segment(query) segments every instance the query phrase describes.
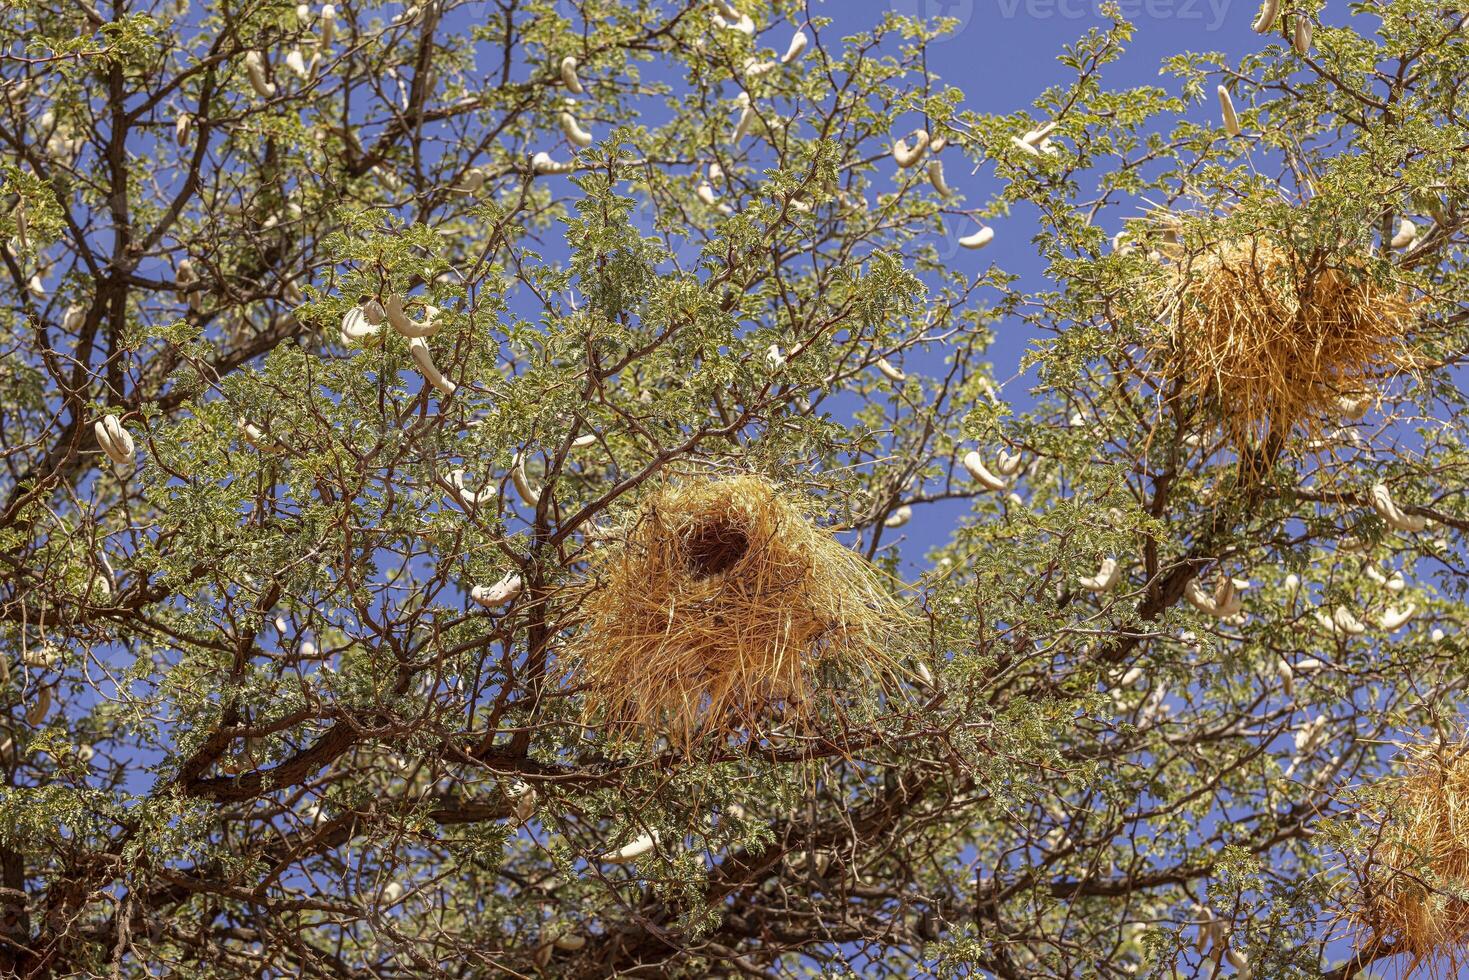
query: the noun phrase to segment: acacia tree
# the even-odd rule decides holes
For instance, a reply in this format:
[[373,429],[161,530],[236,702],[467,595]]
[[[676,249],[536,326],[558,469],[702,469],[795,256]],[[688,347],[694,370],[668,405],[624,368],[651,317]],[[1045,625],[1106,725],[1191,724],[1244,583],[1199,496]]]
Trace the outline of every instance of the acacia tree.
[[[355,3],[115,3],[10,7],[3,42],[4,232],[0,660],[0,965],[18,975],[313,975],[1192,975],[1215,966],[1257,976],[1353,976],[1395,951],[1393,936],[1362,932],[1349,951],[1325,943],[1365,846],[1350,791],[1393,766],[1395,738],[1454,730],[1463,675],[1464,401],[1453,376],[1466,346],[1464,121],[1456,89],[1469,70],[1462,16],[1429,0],[1359,3],[1346,26],[1321,26],[1311,5],[1290,4],[1244,63],[1180,53],[1164,86],[1115,91],[1103,77],[1132,34],[1119,16],[1065,50],[1054,87],[1011,115],[985,114],[925,68],[936,26],[895,17],[848,37],[799,0]],[[804,726],[679,744],[608,737],[557,665],[580,620],[566,589],[585,577],[589,549],[669,476],[758,472],[809,504],[854,549],[905,582],[912,656],[932,680],[843,688],[846,710]],[[1158,379],[1139,282],[1218,226],[1358,256],[1372,277],[1412,295],[1411,369],[1381,378],[1358,417],[1242,455],[1207,395],[1183,397]],[[993,221],[1004,247],[1008,212],[1038,214],[1049,289],[1007,276],[1001,247],[956,259],[943,244]],[[1031,329],[1036,380],[999,385],[984,358],[995,331]],[[415,341],[366,321],[391,296],[437,307],[437,334]],[[996,197],[967,203],[930,178],[931,160],[995,176]],[[900,560],[904,534],[964,512],[919,569]],[[1023,469],[996,492],[957,460],[1019,453]],[[1233,90],[1239,137],[1191,109],[1219,82]],[[1185,601],[1221,576],[1250,580],[1240,609]],[[520,592],[490,611],[469,596],[513,573]],[[901,167],[890,144],[921,127],[934,145]],[[598,858],[655,830],[658,844],[629,865]],[[1370,506],[1378,483],[1398,502],[1401,531]],[[779,61],[797,24],[810,40],[803,57]]]

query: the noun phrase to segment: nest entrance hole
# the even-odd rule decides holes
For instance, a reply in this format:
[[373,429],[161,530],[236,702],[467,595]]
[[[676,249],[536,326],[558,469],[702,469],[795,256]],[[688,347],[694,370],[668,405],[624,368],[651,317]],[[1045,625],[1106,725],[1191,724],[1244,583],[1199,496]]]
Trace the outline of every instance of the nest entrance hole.
[[690,529],[684,539],[684,559],[686,567],[695,579],[704,579],[727,571],[736,565],[749,549],[750,541],[747,531],[743,526],[726,518],[718,518],[700,524]]

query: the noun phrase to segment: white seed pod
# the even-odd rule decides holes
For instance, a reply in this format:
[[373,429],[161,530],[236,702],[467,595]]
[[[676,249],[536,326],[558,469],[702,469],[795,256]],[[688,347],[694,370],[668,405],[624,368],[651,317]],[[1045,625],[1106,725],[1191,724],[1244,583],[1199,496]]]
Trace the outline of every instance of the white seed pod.
[[733,14],[729,20],[718,14],[714,14],[713,19],[718,26],[737,31],[751,37],[755,32],[755,25],[753,19],[748,15],[741,14],[736,18]]
[[335,33],[336,15],[336,7],[332,4],[325,4],[322,8],[320,20],[320,46],[322,50],[329,49],[333,42]]
[[1396,593],[1403,591],[1406,584],[1403,576],[1400,571],[1394,571],[1393,575],[1388,578],[1384,585],[1390,591]]
[[450,479],[454,499],[467,509],[487,504],[498,498],[498,492],[492,483],[477,491],[469,491],[464,485],[464,470],[456,469],[451,472]]
[[300,79],[304,80],[308,78],[309,74],[303,54],[299,48],[293,48],[286,56],[285,63],[287,68]]
[[99,446],[108,457],[117,465],[127,465],[131,460],[131,454],[117,438],[114,432],[121,431],[125,434],[115,416],[108,415],[94,423],[94,435]]
[[970,476],[986,488],[993,491],[1004,491],[1008,489],[1008,482],[991,472],[985,465],[981,456],[977,451],[970,451],[962,459],[962,464]]
[[1217,91],[1224,127],[1230,137],[1237,137],[1241,135],[1241,126],[1229,92],[1224,85],[1218,85]]
[[278,453],[282,451],[282,447],[273,442],[257,425],[243,418],[237,418],[236,427],[241,437],[251,448],[261,452],[272,453]]
[[593,134],[582,128],[570,111],[564,111],[559,114],[558,118],[561,129],[568,139],[579,148],[585,148],[591,146],[594,141]]
[[737,104],[741,110],[730,140],[731,144],[737,146],[742,139],[747,135],[751,124],[754,118],[754,109],[750,102],[748,93],[741,92],[737,100]]
[[653,850],[656,844],[656,834],[644,834],[629,843],[599,856],[598,860],[605,863],[620,864],[632,863]]
[[409,338],[409,352],[427,382],[444,395],[453,395],[457,388],[455,383],[442,374],[432,360],[431,351],[421,335]]
[[44,299],[47,294],[39,272],[29,278],[27,284],[27,291],[34,297],[38,299]]
[[459,181],[455,184],[453,189],[459,194],[472,195],[477,193],[484,187],[486,176],[483,170],[476,166],[467,170]]
[[1358,619],[1351,609],[1346,606],[1338,606],[1332,613],[1331,622],[1336,631],[1349,635],[1360,635],[1366,633],[1368,627]]
[[1011,477],[1019,473],[1023,464],[1023,456],[1018,452],[1011,454],[1004,450],[1000,450],[997,458],[996,471],[1000,476]]
[[308,3],[298,3],[295,9],[295,12],[298,24],[302,26],[309,26],[313,18],[312,12]]
[[741,67],[746,80],[752,80],[760,77],[774,70],[778,65],[774,62],[751,57],[745,60]]
[[390,905],[396,903],[403,895],[405,891],[404,886],[400,883],[396,881],[391,881],[383,888],[382,895],[384,902]]
[[365,310],[359,306],[353,306],[344,315],[339,327],[339,336],[342,342],[349,345],[355,342],[367,339],[379,332],[380,326],[372,323],[368,320]]
[[1446,637],[1445,631],[1439,628],[1434,628],[1430,634],[1430,638],[1431,642],[1438,643],[1443,641]]
[[1037,145],[1037,148],[1040,153],[1053,156],[1059,153],[1060,148],[1054,144],[1049,138],[1041,140]]
[[1305,13],[1296,13],[1293,28],[1293,47],[1296,53],[1302,57],[1308,56],[1312,45],[1313,33],[1313,23]]
[[251,87],[257,95],[263,98],[271,98],[275,96],[277,90],[275,85],[266,79],[263,59],[259,52],[252,50],[245,55],[244,64]]
[[992,227],[983,226],[975,232],[958,239],[958,244],[967,249],[975,250],[985,247],[994,239],[994,231]]
[[72,332],[82,327],[85,317],[85,308],[77,303],[68,306],[62,318],[61,327],[63,331]]
[[568,951],[578,951],[584,948],[586,944],[586,940],[583,936],[571,933],[564,933],[556,938],[552,945],[557,949]]
[[1325,665],[1322,661],[1316,658],[1303,658],[1294,665],[1295,672],[1300,675],[1311,674],[1321,670]]
[[1288,698],[1293,696],[1293,689],[1294,671],[1290,664],[1283,659],[1278,659],[1276,666],[1276,675],[1281,684],[1283,692]]
[[473,586],[469,597],[476,603],[485,608],[493,609],[502,607],[514,601],[522,592],[523,582],[519,575],[511,573],[505,576],[492,586]]
[[1417,236],[1417,226],[1409,219],[1405,217],[1400,220],[1398,229],[1390,241],[1390,246],[1394,248],[1405,248],[1413,243]]
[[780,64],[789,64],[800,59],[806,50],[810,39],[804,30],[797,30],[790,40],[787,50],[780,58]]
[[1021,141],[1034,147],[1038,147],[1057,127],[1057,123],[1052,120],[1040,126],[1026,132],[1020,137]]
[[772,370],[778,371],[786,365],[787,359],[785,355],[781,350],[778,344],[771,344],[767,350],[766,357],[767,363]]
[[1011,136],[1011,143],[1026,154],[1038,158],[1042,156],[1040,150],[1034,145],[1021,137],[1015,137]]
[[381,304],[384,315],[395,331],[408,338],[429,338],[438,333],[442,324],[438,316],[438,309],[425,303],[425,312],[423,321],[414,321],[404,311],[401,297],[396,294],[389,294]]
[[900,528],[908,524],[912,517],[912,507],[909,505],[902,505],[894,510],[883,522],[884,526],[888,528]]
[[40,687],[37,691],[35,696],[28,706],[25,716],[27,722],[34,726],[41,724],[45,719],[50,709],[52,700],[51,689],[47,687]]
[[543,175],[558,174],[567,174],[575,171],[575,164],[571,162],[562,163],[555,161],[545,150],[537,153],[532,157],[532,167],[535,173]]
[[576,57],[567,55],[560,61],[559,72],[563,85],[574,94],[584,94],[584,88],[577,73],[579,62]]
[[1408,514],[1400,509],[1393,500],[1386,485],[1378,482],[1369,491],[1369,503],[1388,525],[1396,530],[1407,532],[1418,532],[1424,530],[1427,525],[1427,520],[1420,516]]
[[1265,0],[1251,26],[1256,33],[1265,34],[1273,30],[1279,14],[1280,0]]
[[896,140],[892,145],[892,157],[899,167],[905,169],[915,166],[923,157],[927,149],[929,139],[929,135],[926,130],[918,130],[914,136],[913,144],[911,148],[905,139]]
[[[50,643],[39,646],[29,646],[22,652],[21,663],[26,666],[38,669],[48,669],[56,665],[59,659],[57,648]],[[6,677],[8,680],[8,665]]]
[[1111,591],[1121,580],[1123,569],[1120,563],[1113,558],[1107,557],[1101,563],[1096,573],[1091,576],[1078,577],[1078,583],[1082,588],[1095,593],[1103,593]]
[[712,182],[718,182],[722,181],[725,175],[722,167],[718,161],[714,161],[709,164],[707,170],[708,180]]
[[599,436],[595,433],[589,433],[578,437],[571,442],[571,449],[580,449],[589,447],[597,444]]
[[1325,734],[1326,717],[1318,714],[1298,728],[1294,736],[1294,744],[1296,752],[1300,755],[1305,755],[1318,748]]
[[699,184],[696,190],[696,195],[699,200],[710,207],[715,207],[717,204],[717,198],[711,184],[706,181]]
[[946,182],[944,177],[942,161],[936,158],[930,160],[926,167],[926,172],[931,185],[940,197],[949,197],[954,193]]
[[896,383],[902,383],[906,378],[906,374],[894,366],[884,358],[879,358],[875,365],[880,373],[890,380]]
[[1226,579],[1220,583],[1212,596],[1206,593],[1198,580],[1194,579],[1186,585],[1184,595],[1188,602],[1200,611],[1219,619],[1229,619],[1238,615],[1242,610],[1242,601],[1235,595],[1233,583]]
[[1288,573],[1284,581],[1284,586],[1288,593],[1293,595],[1299,590],[1301,582],[1298,576],[1294,573]]
[[1377,625],[1385,631],[1391,632],[1400,628],[1412,619],[1416,612],[1416,604],[1410,603],[1404,607],[1399,608],[1395,607],[1387,609],[1378,617]]
[[189,139],[193,120],[191,115],[186,112],[181,112],[176,119],[174,129],[174,135],[177,146],[184,147]]
[[541,497],[541,491],[531,485],[525,470],[523,455],[517,454],[513,463],[511,471],[512,482],[518,494],[526,505],[531,508],[538,507]]

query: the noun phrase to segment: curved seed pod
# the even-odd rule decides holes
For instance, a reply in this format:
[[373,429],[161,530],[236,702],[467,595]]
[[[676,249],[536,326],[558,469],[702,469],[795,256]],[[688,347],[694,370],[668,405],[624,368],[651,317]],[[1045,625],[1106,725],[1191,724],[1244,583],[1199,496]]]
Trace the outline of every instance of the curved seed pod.
[[41,724],[45,719],[50,709],[52,700],[51,689],[47,687],[40,687],[37,692],[35,698],[28,706],[25,717],[27,722],[33,726]]
[[1251,26],[1256,33],[1265,34],[1273,30],[1279,14],[1280,0],[1265,0]]
[[124,461],[130,461],[135,449],[134,440],[115,415],[110,414],[103,417],[103,424],[114,445],[124,457]]
[[444,395],[453,395],[457,388],[456,384],[442,374],[432,360],[431,352],[425,340],[420,335],[409,339],[409,352],[427,382]]
[[1283,693],[1288,697],[1293,697],[1293,688],[1294,672],[1290,664],[1283,659],[1278,659],[1276,666],[1276,675],[1281,683]]
[[778,371],[786,365],[787,359],[785,355],[781,350],[778,344],[771,344],[768,349],[766,355],[766,360],[771,369]]
[[696,195],[700,201],[709,206],[713,207],[717,205],[717,198],[711,185],[706,181],[699,184],[696,190]]
[[1122,577],[1122,566],[1114,559],[1109,557],[1104,559],[1095,575],[1088,577],[1078,577],[1078,584],[1083,588],[1091,592],[1100,593],[1108,592],[1116,586]]
[[264,71],[264,62],[258,51],[250,51],[245,55],[244,64],[250,84],[257,95],[263,98],[271,98],[275,96],[277,90],[275,85],[267,80]]
[[722,167],[718,161],[712,161],[707,168],[708,181],[713,182],[718,182],[722,181],[725,175]]
[[894,160],[900,168],[906,169],[915,166],[922,158],[927,150],[929,135],[926,130],[918,130],[914,136],[914,142],[911,148],[905,139],[896,140],[892,146],[892,155]]
[[94,425],[94,435],[99,446],[102,450],[115,464],[125,464],[127,460],[113,440],[102,420],[98,420]]
[[1400,509],[1393,500],[1386,485],[1378,482],[1371,489],[1369,495],[1369,503],[1388,525],[1396,530],[1407,532],[1416,532],[1424,530],[1427,525],[1427,520],[1420,516],[1408,514]]
[[1400,571],[1396,571],[1387,580],[1384,584],[1388,590],[1395,593],[1403,591],[1406,583],[1402,574]]
[[298,3],[295,9],[295,13],[299,25],[303,26],[309,26],[313,18],[309,4],[303,3]]
[[1332,622],[1338,631],[1351,635],[1361,635],[1367,631],[1366,625],[1361,622],[1347,606],[1338,606],[1332,614]]
[[1417,228],[1414,222],[1405,217],[1400,220],[1398,229],[1390,241],[1390,246],[1394,248],[1404,248],[1412,244],[1417,236]]
[[876,363],[877,369],[887,378],[896,383],[901,383],[906,379],[906,375],[900,370],[887,361],[885,358],[880,358]]
[[930,160],[926,167],[927,176],[936,193],[942,197],[948,197],[952,195],[953,191],[946,182],[944,177],[942,161],[935,159]]
[[[1185,588],[1185,599],[1198,610],[1219,619],[1228,619],[1239,614],[1242,609],[1242,603],[1234,593],[1233,584],[1226,580],[1217,588],[1213,597],[1206,593],[1198,580],[1194,579],[1189,582]],[[1227,601],[1220,602],[1221,598]]]
[[804,53],[809,43],[809,38],[804,30],[797,30],[790,40],[787,50],[780,58],[780,64],[789,64],[800,59]]
[[911,519],[913,511],[911,506],[907,505],[902,505],[894,510],[883,522],[884,526],[890,528],[900,528],[908,524]]
[[382,892],[384,902],[390,905],[399,901],[403,895],[405,890],[403,885],[396,881],[392,881],[385,886]]
[[714,14],[713,20],[718,26],[741,32],[749,36],[753,36],[755,32],[755,25],[752,18],[747,15],[740,15],[731,21],[718,14]]
[[408,338],[428,338],[438,333],[441,327],[437,308],[426,304],[423,322],[415,322],[404,311],[401,297],[396,294],[391,294],[385,298],[382,304],[383,313],[394,330]]
[[190,114],[186,112],[181,112],[175,121],[174,134],[176,144],[181,147],[187,144],[192,126],[192,118]]
[[559,936],[553,941],[554,948],[569,951],[577,951],[583,949],[586,944],[586,939],[582,936],[570,933],[566,933]]
[[527,506],[534,508],[538,507],[541,497],[540,490],[532,486],[526,474],[523,456],[517,453],[511,471],[512,482],[518,494]]
[[1004,480],[990,471],[985,465],[981,456],[977,451],[970,451],[962,458],[962,464],[970,476],[986,488],[993,491],[1003,491],[1008,489],[1008,483]]
[[748,93],[741,92],[737,100],[737,104],[740,108],[740,114],[731,137],[731,143],[736,146],[747,134],[754,117],[754,110],[750,102]]
[[596,444],[598,441],[598,437],[596,433],[591,433],[578,437],[572,441],[571,448],[576,449],[586,448]]
[[1400,628],[1412,619],[1417,610],[1415,604],[1410,603],[1404,608],[1391,608],[1382,613],[1378,618],[1378,626],[1386,631],[1391,632]]
[[369,322],[366,313],[362,307],[354,306],[344,315],[339,328],[339,337],[344,344],[350,344],[357,341],[364,340],[378,333],[380,327]]
[[1293,30],[1293,47],[1296,53],[1303,58],[1309,55],[1312,44],[1313,34],[1313,23],[1305,13],[1296,13]]
[[934,687],[934,679],[932,674],[927,665],[920,661],[915,663],[914,669],[919,678],[927,687]]
[[958,244],[964,248],[974,250],[982,248],[989,244],[993,239],[995,234],[993,228],[988,226],[983,226],[975,232],[969,235],[958,239]]
[[656,834],[644,834],[627,844],[601,855],[598,860],[605,863],[622,864],[633,862],[653,850],[656,843]]
[[321,50],[330,49],[334,39],[336,19],[336,7],[332,4],[326,4],[322,7],[321,16],[320,40]]
[[559,71],[562,82],[573,94],[584,94],[584,88],[577,73],[579,62],[575,56],[566,56],[560,61]]
[[523,585],[521,577],[512,573],[505,576],[492,586],[474,586],[470,595],[471,600],[484,607],[492,609],[502,607],[509,604],[520,595]]
[[1020,137],[1021,141],[1034,147],[1038,147],[1056,128],[1058,124],[1054,121],[1050,121],[1037,128],[1028,131]]
[[30,277],[27,283],[27,291],[33,296],[38,299],[44,299],[46,296],[46,291],[39,272]]
[[998,455],[996,470],[1001,476],[1010,477],[1019,473],[1022,467],[1022,455],[1018,452],[1010,455],[1005,450],[1001,450]]
[[304,57],[299,48],[293,48],[287,55],[285,61],[286,67],[294,73],[299,78],[303,80],[307,79],[309,75]]
[[453,189],[460,194],[472,195],[477,193],[483,188],[487,175],[478,167],[467,170],[461,179],[455,184]]
[[1054,144],[1050,139],[1043,139],[1037,145],[1037,149],[1042,153],[1046,155],[1056,155],[1059,151],[1059,147]]
[[1219,85],[1217,90],[1224,126],[1226,131],[1230,137],[1237,137],[1241,135],[1240,123],[1229,92],[1225,86]]
[[361,309],[366,322],[375,326],[381,325],[386,318],[386,311],[382,303],[375,298],[371,298],[361,304]]
[[1294,573],[1289,573],[1284,580],[1284,586],[1288,593],[1294,594],[1300,589],[1300,578]]
[[80,305],[74,304],[68,306],[63,316],[61,326],[64,331],[71,332],[80,328],[85,318],[85,309]]
[[559,114],[559,123],[563,132],[572,143],[580,148],[589,147],[594,141],[593,135],[586,130],[582,129],[573,115],[569,111],[564,111]]
[[719,7],[724,16],[733,20],[738,20],[741,16],[740,10],[727,0],[715,0],[715,6]]
[[1025,153],[1038,158],[1042,155],[1036,146],[1021,137],[1015,137],[1011,136],[1011,143]]
[[464,484],[464,472],[461,468],[451,472],[450,481],[453,488],[453,495],[458,502],[467,509],[488,504],[498,497],[498,490],[491,484],[478,491],[468,491]]
[[544,175],[553,174],[567,174],[575,171],[575,164],[570,162],[564,163],[556,162],[545,150],[535,154],[532,159],[532,167],[535,173]]
[[742,66],[742,70],[746,79],[752,80],[760,77],[774,70],[777,66],[775,62],[764,61],[753,57],[745,60]]

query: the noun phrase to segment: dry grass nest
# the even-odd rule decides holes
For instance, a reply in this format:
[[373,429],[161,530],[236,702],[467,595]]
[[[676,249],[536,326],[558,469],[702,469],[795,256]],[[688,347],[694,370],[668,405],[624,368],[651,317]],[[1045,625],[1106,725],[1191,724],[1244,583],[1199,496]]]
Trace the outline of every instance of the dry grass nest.
[[1365,858],[1358,867],[1354,901],[1346,916],[1361,934],[1363,947],[1375,942],[1386,943],[1411,957],[1410,973],[1424,967],[1435,975],[1455,976],[1469,961],[1469,739],[1451,744],[1423,744],[1409,750],[1403,772],[1373,788],[1377,803],[1363,814],[1372,826]]
[[1294,428],[1317,440],[1343,418],[1342,405],[1410,364],[1405,338],[1415,311],[1405,289],[1373,278],[1365,260],[1297,253],[1265,237],[1253,236],[1223,240],[1191,252],[1172,245],[1172,256],[1144,286],[1163,329],[1154,333],[1148,354],[1153,370],[1173,396],[1208,404],[1244,459],[1260,448],[1273,455]]
[[586,715],[620,734],[664,735],[685,746],[705,734],[759,733],[772,717],[790,721],[809,718],[819,707],[819,671],[856,678],[887,677],[907,616],[873,567],[812,522],[767,479],[746,475],[666,484],[643,501],[629,525],[595,556],[583,596],[581,629],[565,653],[569,680],[585,690]]

